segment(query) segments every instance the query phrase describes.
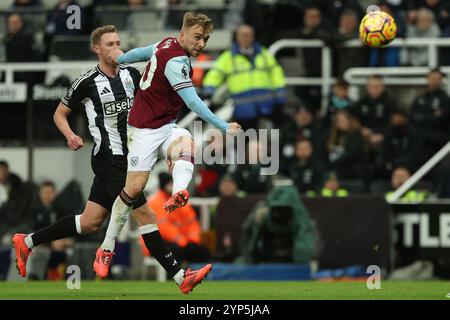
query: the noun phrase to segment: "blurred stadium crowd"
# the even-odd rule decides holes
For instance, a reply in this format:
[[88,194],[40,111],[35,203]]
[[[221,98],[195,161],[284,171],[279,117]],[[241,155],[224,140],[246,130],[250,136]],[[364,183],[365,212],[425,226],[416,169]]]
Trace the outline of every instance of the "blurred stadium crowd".
[[[65,61],[80,57],[85,60],[95,60],[88,52],[89,32],[99,25],[116,24],[121,32],[139,33],[164,32],[178,29],[185,8],[194,8],[211,16],[217,30],[228,30],[234,44],[224,50],[242,47],[241,42],[250,41],[253,51],[241,53],[251,61],[264,49],[277,40],[286,38],[321,39],[331,48],[334,82],[327,105],[322,105],[320,86],[285,87],[283,78],[287,75],[321,77],[321,48],[283,49],[275,58],[282,71],[269,81],[280,81],[279,89],[284,89],[286,95],[281,99],[273,99],[271,108],[261,112],[252,107],[233,112],[234,118],[246,128],[280,128],[280,175],[291,178],[302,196],[346,197],[353,194],[370,194],[382,196],[397,188],[446,143],[450,132],[450,96],[444,85],[448,80],[439,68],[430,69],[426,77],[426,86],[412,88],[388,87],[382,76],[375,74],[369,77],[365,86],[361,86],[358,100],[351,97],[349,83],[343,79],[344,72],[353,67],[429,66],[426,48],[409,48],[389,47],[380,49],[358,48],[343,48],[344,41],[358,38],[359,22],[369,4],[376,4],[393,15],[398,27],[397,37],[404,38],[437,38],[450,36],[450,0],[387,0],[378,2],[350,0],[287,0],[283,1],[231,0],[216,1],[190,0],[17,0],[0,2],[1,61],[8,62]],[[260,175],[261,164],[231,165],[220,164],[204,165],[198,167],[192,196],[229,198],[246,194],[264,194],[271,188],[271,177]],[[427,197],[450,198],[450,162],[446,160],[434,170],[411,192],[405,196],[411,200],[422,200]],[[8,117],[8,127],[5,118],[0,126],[0,145],[25,145],[24,127],[25,115],[17,110],[17,104],[1,103]],[[50,119],[56,102],[37,116],[36,145],[66,146]],[[196,70],[194,81],[201,96],[213,101],[212,108],[217,110],[224,101],[213,97],[218,86],[226,81],[207,74],[217,69],[217,65],[210,71]],[[82,27],[78,30],[68,30],[66,26],[66,7],[78,3],[82,9]],[[34,84],[45,83],[46,75],[40,72],[14,74],[15,82],[23,81]],[[450,65],[450,48],[442,48],[439,52],[439,66]],[[206,52],[198,59],[215,60],[220,58],[221,51],[208,51],[208,46]],[[249,26],[240,36],[231,32],[244,23]],[[71,79],[57,78],[53,84],[69,85]],[[253,154],[262,146],[248,144],[248,154]],[[1,182],[11,191],[12,185],[5,177]],[[78,41],[72,48],[71,36]],[[232,84],[228,83],[228,90],[233,94]]]

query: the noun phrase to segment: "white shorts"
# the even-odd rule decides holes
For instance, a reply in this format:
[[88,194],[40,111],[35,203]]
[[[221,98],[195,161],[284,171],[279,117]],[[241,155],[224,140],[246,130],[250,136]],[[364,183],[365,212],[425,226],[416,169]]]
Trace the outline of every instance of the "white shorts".
[[129,151],[128,156],[128,171],[151,171],[159,156],[160,156],[167,160],[167,149],[172,142],[181,136],[188,136],[192,138],[191,132],[183,128],[179,128],[175,123],[170,123],[156,129],[144,128],[136,128],[128,125],[127,136],[128,134],[128,147]]

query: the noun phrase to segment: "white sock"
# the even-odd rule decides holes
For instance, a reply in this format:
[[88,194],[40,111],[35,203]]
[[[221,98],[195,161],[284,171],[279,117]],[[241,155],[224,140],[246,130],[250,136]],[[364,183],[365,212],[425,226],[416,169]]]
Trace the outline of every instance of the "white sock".
[[75,215],[75,222],[77,233],[80,234],[82,233],[81,224],[81,220],[80,222],[81,216],[82,215]]
[[172,172],[173,183],[173,187],[172,194],[178,193],[176,192],[187,189],[188,185],[192,178],[194,166],[192,162],[184,160],[176,160]]
[[174,280],[178,286],[182,286],[181,285],[184,279],[185,271],[184,269],[180,269],[173,277]]
[[24,241],[27,246],[30,250],[33,249],[34,246],[33,241],[31,235],[32,237],[33,233],[29,234],[24,238]]
[[101,246],[102,250],[109,250],[113,252],[115,248],[115,243],[122,229],[126,222],[129,215],[132,210],[132,206],[126,205],[118,195],[113,205],[110,220],[108,227],[105,238]]

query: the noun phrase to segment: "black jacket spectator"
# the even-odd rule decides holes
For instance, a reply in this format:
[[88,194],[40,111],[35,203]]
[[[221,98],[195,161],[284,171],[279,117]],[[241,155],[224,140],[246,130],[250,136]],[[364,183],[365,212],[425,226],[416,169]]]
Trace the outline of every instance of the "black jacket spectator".
[[[317,156],[323,155],[324,151],[325,137],[328,135],[322,131],[320,127],[320,123],[317,121],[313,112],[304,106],[299,106],[294,116],[294,119],[287,118],[280,127],[280,148],[281,154],[280,156],[282,164],[285,164],[289,162],[294,158],[295,152],[295,145],[298,140],[306,139],[310,140]],[[287,169],[284,165],[280,167]]]
[[382,96],[376,97],[372,97],[369,95],[365,96],[353,105],[352,112],[358,119],[361,123],[361,125],[370,129],[376,132],[382,132],[386,129],[388,125],[391,112],[397,108],[396,103],[387,92],[383,92]]
[[68,1],[64,0],[60,0],[56,6],[52,10],[48,12],[47,19],[47,24],[46,28],[47,36],[60,35],[79,35],[84,33],[87,23],[87,17],[83,9],[81,9],[80,28],[69,29],[67,25],[68,20],[71,15],[67,13],[67,7],[74,5],[79,5],[75,0],[70,0]]
[[243,164],[238,166],[233,175],[233,178],[239,186],[239,190],[244,191],[250,194],[258,194],[267,192],[270,181],[271,176],[267,175],[261,175],[261,170],[263,167],[259,164]]
[[403,112],[395,111],[391,117],[390,125],[387,130],[383,146],[383,160],[386,171],[390,173],[397,167],[406,167],[413,171],[417,170],[421,163],[425,160],[420,150],[423,146],[423,142],[421,137],[417,131],[411,126],[407,117]]
[[[5,36],[2,40],[2,42],[5,48],[6,58],[6,62],[27,62],[38,61],[40,57],[34,46],[34,38],[32,34],[26,32],[23,19],[21,15],[13,12],[8,18],[7,23],[7,32]],[[35,73],[25,72],[14,72],[14,81],[19,82],[34,82],[36,78]]]
[[9,170],[9,165],[7,161],[1,160],[0,161],[0,184],[5,187],[7,194],[7,198],[15,197],[14,196],[15,192],[19,189],[22,183],[22,181],[20,177]]
[[366,178],[367,160],[364,141],[361,132],[360,126],[357,120],[349,112],[341,110],[337,112],[335,122],[331,130],[327,145],[328,154],[328,158],[330,165],[330,169],[336,172],[339,179],[361,179]]
[[346,70],[352,67],[364,67],[368,65],[368,48],[363,47],[355,48],[347,48],[342,46],[346,41],[351,40],[358,39],[359,35],[359,25],[360,19],[356,12],[346,8],[342,13],[339,19],[339,25],[333,39],[333,43],[336,62],[333,66],[333,71],[338,77],[342,77]]
[[326,20],[328,20],[331,25],[338,25],[341,15],[344,11],[349,9],[355,12],[358,17],[363,17],[364,12],[358,0],[332,0],[334,1],[326,0],[312,0],[312,2],[319,7],[324,16]]
[[6,58],[8,62],[29,62],[34,61],[35,57],[33,46],[33,36],[27,33],[22,29],[15,34],[7,33],[4,39],[3,39],[6,51]]
[[450,99],[447,93],[441,89],[443,76],[439,70],[436,69],[429,72],[427,76],[427,90],[424,94],[417,97],[413,103],[410,111],[411,113],[411,122],[424,138],[424,144],[426,148],[426,152],[428,157],[432,156],[442,145],[448,141],[449,134],[450,114]]
[[[327,42],[332,39],[332,37],[328,29],[324,26],[323,21],[320,10],[315,7],[306,8],[303,19],[304,25],[297,37],[304,39],[321,39]],[[321,54],[321,48],[305,48],[303,50],[304,66],[307,76],[316,77],[320,76],[322,71]]]
[[416,98],[411,108],[411,118],[413,124],[425,138],[425,144],[430,146],[433,153],[437,151],[444,143],[448,141],[449,135],[449,116],[450,100],[448,95],[443,89],[437,89],[435,90],[426,92],[426,93]]
[[288,176],[293,180],[295,185],[300,193],[304,194],[310,191],[317,191],[319,188],[322,181],[322,177],[325,169],[321,166],[321,162],[317,161],[313,156],[313,148],[311,142],[305,139],[297,142],[296,147],[296,158],[290,163],[287,176]]

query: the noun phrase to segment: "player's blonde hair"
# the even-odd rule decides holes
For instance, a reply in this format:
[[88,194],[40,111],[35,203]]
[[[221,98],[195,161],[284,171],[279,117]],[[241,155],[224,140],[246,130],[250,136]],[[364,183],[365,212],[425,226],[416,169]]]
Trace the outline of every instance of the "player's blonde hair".
[[117,33],[117,28],[113,25],[106,25],[97,28],[94,30],[92,32],[90,36],[92,45],[96,45],[98,44],[100,40],[102,35],[108,33]]
[[207,16],[207,15],[192,11],[187,11],[184,15],[183,20],[183,24],[182,29],[190,28],[194,26],[198,25],[202,26],[205,32],[211,34],[213,31],[213,24],[212,19]]

